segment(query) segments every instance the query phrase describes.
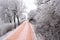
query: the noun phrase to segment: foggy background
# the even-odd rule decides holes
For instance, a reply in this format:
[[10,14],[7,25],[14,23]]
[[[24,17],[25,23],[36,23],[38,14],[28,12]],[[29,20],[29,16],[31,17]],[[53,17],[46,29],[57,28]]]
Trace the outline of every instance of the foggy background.
[[60,40],[60,0],[0,0],[0,37],[4,35],[10,31],[12,31],[14,29],[26,20],[26,16],[22,14],[24,13],[28,14],[28,19],[31,24],[33,24],[34,30],[36,34],[37,38],[37,40]]

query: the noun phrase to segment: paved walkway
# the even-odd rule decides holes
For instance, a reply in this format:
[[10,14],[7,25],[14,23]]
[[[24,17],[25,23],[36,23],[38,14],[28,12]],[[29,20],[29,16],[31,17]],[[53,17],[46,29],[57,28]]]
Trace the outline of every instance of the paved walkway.
[[35,35],[32,25],[28,22],[26,21],[24,22],[11,33],[6,39],[7,40],[37,40],[36,37],[36,35]]

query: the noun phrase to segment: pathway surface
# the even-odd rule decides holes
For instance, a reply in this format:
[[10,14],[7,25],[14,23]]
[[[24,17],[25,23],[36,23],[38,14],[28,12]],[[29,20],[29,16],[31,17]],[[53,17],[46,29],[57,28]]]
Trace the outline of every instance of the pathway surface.
[[27,21],[24,22],[11,33],[6,39],[7,40],[37,40],[36,37],[36,36],[33,29],[32,25]]

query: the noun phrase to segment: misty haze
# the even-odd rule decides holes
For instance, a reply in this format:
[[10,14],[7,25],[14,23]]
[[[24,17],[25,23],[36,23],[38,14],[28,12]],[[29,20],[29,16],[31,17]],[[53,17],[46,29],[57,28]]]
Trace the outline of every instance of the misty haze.
[[21,25],[24,21],[28,21],[32,24],[34,32],[36,36],[37,40],[60,40],[60,0],[0,0],[0,40],[6,40],[4,38],[10,34],[10,32],[11,32],[17,28],[17,26],[18,28],[20,24]]

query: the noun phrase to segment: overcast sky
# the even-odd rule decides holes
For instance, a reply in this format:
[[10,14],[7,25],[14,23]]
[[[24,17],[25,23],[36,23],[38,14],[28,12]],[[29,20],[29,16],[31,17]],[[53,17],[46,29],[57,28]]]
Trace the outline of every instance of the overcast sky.
[[34,4],[35,0],[23,0],[24,3],[27,9],[25,10],[28,12],[31,10],[36,9],[36,5]]

